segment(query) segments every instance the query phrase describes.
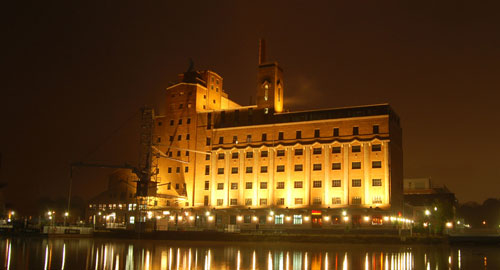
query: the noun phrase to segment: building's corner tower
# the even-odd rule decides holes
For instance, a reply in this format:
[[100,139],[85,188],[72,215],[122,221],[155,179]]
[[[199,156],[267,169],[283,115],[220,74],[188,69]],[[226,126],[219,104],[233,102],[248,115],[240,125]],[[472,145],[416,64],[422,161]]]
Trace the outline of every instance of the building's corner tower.
[[267,111],[282,112],[283,110],[283,93],[284,89],[283,78],[283,70],[279,66],[277,62],[266,62],[266,51],[265,40],[261,38],[259,46],[259,60],[257,80],[257,91],[256,100],[258,108],[266,109]]

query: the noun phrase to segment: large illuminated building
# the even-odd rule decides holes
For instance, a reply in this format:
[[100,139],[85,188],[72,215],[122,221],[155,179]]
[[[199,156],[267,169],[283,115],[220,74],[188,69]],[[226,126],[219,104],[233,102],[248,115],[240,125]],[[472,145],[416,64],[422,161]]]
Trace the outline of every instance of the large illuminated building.
[[155,115],[155,126],[153,134],[154,146],[162,157],[153,159],[156,174],[153,178],[157,183],[157,196],[142,209],[151,210],[140,219],[157,217],[157,223],[167,227],[185,226],[223,228],[234,224],[241,228],[265,228],[270,226],[321,227],[350,224],[381,224],[389,221],[388,217],[397,215],[402,206],[403,178],[402,132],[399,118],[387,104],[291,112],[284,109],[285,86],[282,68],[275,62],[265,61],[265,47],[261,42],[256,87],[256,105],[240,106],[229,98],[223,87],[223,77],[212,71],[196,71],[191,69],[179,75],[178,82],[166,88],[165,115]]
[[[387,104],[293,112],[285,111],[283,106],[285,87],[282,70],[278,63],[265,61],[265,52],[262,43],[260,48],[256,92],[256,105],[240,106],[229,98],[223,87],[223,78],[213,71],[189,71],[179,76],[179,82],[167,88],[166,113],[156,117],[154,137],[157,146],[169,159],[158,159],[158,194],[166,194],[165,208],[182,209],[196,217],[198,223],[204,223],[206,215],[217,218],[214,222],[222,224],[252,223],[264,225],[268,223],[286,223],[286,217],[294,217],[296,222],[305,217],[318,225],[326,225],[323,216],[332,216],[334,220],[346,210],[351,218],[358,219],[367,215],[378,217],[396,213],[402,205],[403,177],[402,133],[399,118]],[[275,217],[269,218],[271,212]]]

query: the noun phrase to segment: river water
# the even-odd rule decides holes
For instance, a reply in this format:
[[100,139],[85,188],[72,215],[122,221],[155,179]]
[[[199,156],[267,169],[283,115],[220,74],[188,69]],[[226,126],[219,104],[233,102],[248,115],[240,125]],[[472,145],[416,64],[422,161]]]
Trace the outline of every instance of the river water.
[[88,239],[3,238],[0,242],[0,269],[128,269],[271,269],[306,269],[310,270],[337,269],[487,269],[500,269],[500,247],[487,246],[410,245],[360,244],[322,244],[300,243],[277,243],[255,242],[249,243],[146,240]]

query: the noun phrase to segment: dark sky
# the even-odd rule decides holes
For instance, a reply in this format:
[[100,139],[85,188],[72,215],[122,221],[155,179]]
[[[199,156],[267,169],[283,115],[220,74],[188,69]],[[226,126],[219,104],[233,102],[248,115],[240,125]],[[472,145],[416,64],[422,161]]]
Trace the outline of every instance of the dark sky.
[[[188,59],[193,58],[197,69],[211,69],[223,76],[226,92],[240,104],[247,105],[255,90],[258,40],[264,36],[268,44],[268,58],[277,60],[285,70],[285,105],[290,110],[360,105],[389,102],[401,117],[404,133],[405,177],[431,177],[437,183],[446,184],[462,202],[500,196],[499,138],[500,60],[500,7],[485,1],[177,1],[174,5],[168,1],[129,1],[85,1],[35,1],[32,5],[12,1],[1,9],[1,45],[0,151],[3,157],[0,179],[7,184],[7,200],[24,209],[41,196],[66,196],[68,187],[68,164],[72,161],[119,163],[138,161],[138,110],[144,104],[153,104],[160,112],[165,87],[188,68]],[[87,199],[105,189],[107,169],[79,169],[75,176],[74,193]]]

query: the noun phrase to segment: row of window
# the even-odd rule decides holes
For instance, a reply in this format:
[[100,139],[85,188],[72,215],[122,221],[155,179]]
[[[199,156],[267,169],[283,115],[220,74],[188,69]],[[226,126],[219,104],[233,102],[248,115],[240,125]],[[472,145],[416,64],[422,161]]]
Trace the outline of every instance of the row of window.
[[[298,130],[297,129],[295,138],[298,139],[302,139],[302,131]],[[373,134],[378,134],[379,132],[379,126],[377,125],[373,125]],[[333,136],[338,138],[339,134],[339,128],[334,128],[333,131]],[[352,135],[359,135],[359,127],[353,127],[353,130]],[[319,129],[315,129],[314,134],[314,138],[320,138],[320,131]],[[278,140],[284,140],[284,132],[278,132]],[[239,141],[237,136],[233,136],[232,139],[232,143],[236,145]],[[262,133],[261,137],[261,141],[267,141],[267,133]],[[252,135],[248,134],[246,137],[246,142],[248,143],[252,142]],[[224,144],[224,137],[220,135],[219,139],[218,144]]]
[[[314,180],[312,184],[312,188],[322,188],[323,182],[322,180]],[[331,187],[342,187],[342,181],[338,179],[331,181]],[[352,187],[361,187],[362,183],[361,179],[352,179]],[[376,187],[378,186],[382,186],[382,179],[372,179],[372,186]],[[285,182],[281,181],[276,183],[276,189],[285,189]],[[303,181],[294,181],[294,188],[303,188]],[[245,182],[245,189],[253,189],[253,182]],[[268,189],[268,182],[260,182],[260,189]],[[231,183],[230,186],[231,190],[238,190],[238,183]],[[217,190],[224,190],[224,183],[217,183]],[[210,190],[210,182],[205,180],[205,190]]]
[[[351,204],[356,205],[362,204],[362,198],[358,196],[351,197]],[[343,203],[341,197],[332,197],[332,205],[339,205]],[[322,197],[315,197],[311,200],[313,205],[322,205]],[[374,196],[372,199],[372,203],[377,204],[382,204],[382,196]],[[294,198],[294,205],[304,205],[304,198]],[[238,198],[232,198],[228,201],[230,206],[238,206]],[[268,198],[262,198],[258,201],[260,206],[264,206],[268,205]],[[243,201],[245,206],[252,206],[253,202],[252,198],[247,198]],[[285,198],[276,198],[276,205],[285,205]],[[216,202],[217,206],[224,206],[224,199],[217,199]],[[204,200],[205,206],[209,206],[209,197],[205,195]]]
[[[377,152],[381,151],[381,144],[373,144],[371,148],[373,152]],[[356,145],[351,147],[351,151],[354,153],[361,152],[361,145]],[[303,148],[298,148],[294,150],[294,156],[303,156]],[[313,155],[317,155],[322,154],[322,147],[318,147],[313,149]],[[280,157],[285,156],[285,149],[278,149],[276,152],[276,156]],[[337,146],[332,148],[332,154],[337,154],[341,153],[341,147]],[[234,151],[231,155],[231,159],[239,159],[239,153]],[[269,155],[268,150],[260,151],[261,157],[268,157]],[[219,153],[216,157],[220,160],[225,159],[225,153]],[[246,152],[246,158],[254,158],[254,152]],[[178,136],[179,141],[182,138],[180,134]],[[172,135],[171,138],[173,140]]]
[[[182,125],[183,123],[183,119],[181,118],[179,119],[178,119],[177,123],[178,125]],[[186,124],[191,124],[191,118],[186,118]],[[176,123],[175,122],[172,118],[170,121],[170,126],[172,126]],[[162,122],[160,120],[158,123],[158,126],[162,126]]]
[[[382,161],[372,161],[372,168],[382,168]],[[298,172],[303,171],[303,164],[294,164],[294,171]],[[361,169],[361,162],[352,162],[352,169]],[[341,163],[332,163],[332,170],[341,170]],[[322,164],[313,164],[313,171],[322,171]],[[276,172],[285,172],[285,165],[276,165]],[[239,170],[239,167],[231,167],[231,174],[238,174]],[[261,166],[260,173],[268,173],[268,166]],[[245,168],[245,173],[253,173],[253,167],[250,166]],[[217,168],[217,174],[221,175],[224,174],[224,168]],[[210,174],[210,165],[206,165],[205,170],[205,174],[208,175]],[[169,169],[169,174],[171,171],[169,167]],[[188,168],[186,167],[186,173]],[[180,172],[179,170],[176,172]],[[176,168],[179,169],[179,167]]]

